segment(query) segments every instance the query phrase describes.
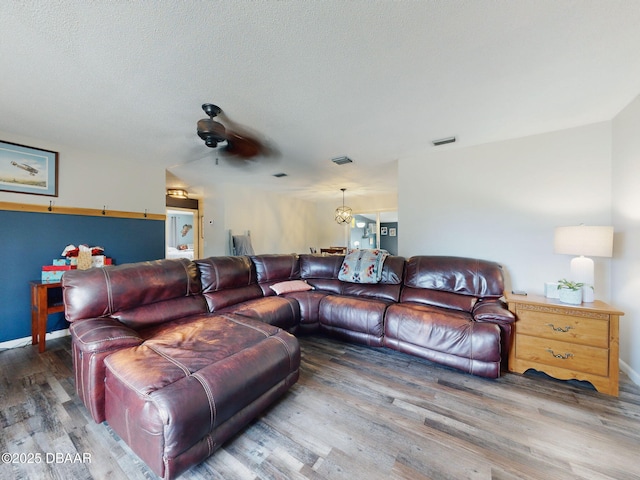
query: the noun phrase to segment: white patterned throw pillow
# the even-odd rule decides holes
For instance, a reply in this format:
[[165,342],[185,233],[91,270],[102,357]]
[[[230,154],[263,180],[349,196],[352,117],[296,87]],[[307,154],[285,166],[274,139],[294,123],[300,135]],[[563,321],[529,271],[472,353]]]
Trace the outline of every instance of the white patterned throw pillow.
[[359,283],[368,284],[379,283],[382,277],[383,265],[386,258],[389,254],[386,250],[376,249],[349,249],[346,254],[338,276],[339,280],[354,283]]

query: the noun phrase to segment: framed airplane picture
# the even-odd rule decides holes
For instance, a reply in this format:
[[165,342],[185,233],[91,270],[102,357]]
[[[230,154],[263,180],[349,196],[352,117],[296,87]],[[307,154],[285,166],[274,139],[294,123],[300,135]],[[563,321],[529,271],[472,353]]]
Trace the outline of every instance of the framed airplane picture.
[[0,141],[0,190],[19,193],[53,196],[58,197],[58,152],[50,151],[7,142]]

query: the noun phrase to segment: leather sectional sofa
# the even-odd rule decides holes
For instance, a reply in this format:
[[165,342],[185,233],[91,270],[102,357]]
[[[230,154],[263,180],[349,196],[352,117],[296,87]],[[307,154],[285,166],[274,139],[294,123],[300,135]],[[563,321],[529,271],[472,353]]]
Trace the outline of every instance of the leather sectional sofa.
[[495,378],[506,365],[514,318],[501,301],[504,286],[501,267],[494,262],[458,257],[418,256],[409,258],[386,256],[378,283],[354,283],[338,279],[345,255],[275,255],[213,257],[197,260],[162,260],[65,273],[62,279],[66,318],[70,322],[76,391],[96,422],[106,421],[155,474],[170,479],[206,458],[291,387],[299,379],[300,351],[295,335],[321,333],[346,341],[398,350],[476,375]]

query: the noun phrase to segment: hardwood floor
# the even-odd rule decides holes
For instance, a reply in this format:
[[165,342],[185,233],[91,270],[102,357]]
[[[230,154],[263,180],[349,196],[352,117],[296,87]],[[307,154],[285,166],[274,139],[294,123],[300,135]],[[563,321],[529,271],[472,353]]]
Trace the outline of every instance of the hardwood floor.
[[[374,349],[321,338],[301,338],[303,357],[300,381],[284,397],[205,462],[184,474],[180,479],[367,479],[475,479],[610,479],[640,479],[640,389],[621,373],[620,398],[603,395],[585,386],[550,379],[540,374],[506,374],[498,380],[481,379],[386,349]],[[41,354],[31,346],[0,352],[0,453],[4,453],[0,467],[0,479],[153,479],[153,475],[106,424],[94,424],[74,393],[69,336],[47,342],[47,351]]]

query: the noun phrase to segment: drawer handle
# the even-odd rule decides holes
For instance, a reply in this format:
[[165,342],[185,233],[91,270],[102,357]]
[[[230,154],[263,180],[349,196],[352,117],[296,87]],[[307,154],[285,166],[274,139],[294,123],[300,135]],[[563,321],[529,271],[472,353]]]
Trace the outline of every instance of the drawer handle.
[[559,332],[565,333],[569,331],[569,330],[573,328],[572,326],[560,327],[555,327],[553,324],[547,323],[546,326],[550,326],[554,331]]
[[572,353],[558,354],[556,354],[553,350],[549,349],[547,349],[548,352],[552,354],[552,356],[558,359],[564,359],[562,360],[568,359],[574,356]]

